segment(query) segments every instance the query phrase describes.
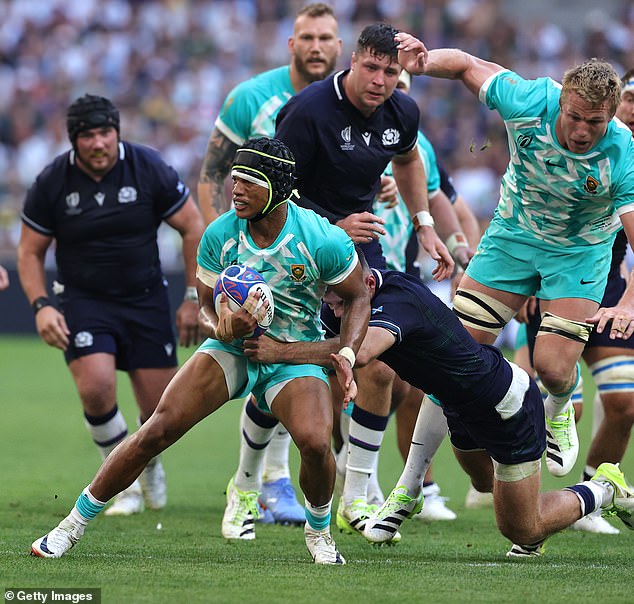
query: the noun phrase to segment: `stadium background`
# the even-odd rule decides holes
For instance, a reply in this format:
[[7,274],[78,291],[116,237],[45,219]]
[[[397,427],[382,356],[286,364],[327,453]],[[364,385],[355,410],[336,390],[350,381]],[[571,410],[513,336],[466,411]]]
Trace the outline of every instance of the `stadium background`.
[[[26,189],[40,170],[57,154],[68,148],[64,116],[69,102],[86,91],[111,97],[122,111],[122,137],[156,147],[180,173],[195,194],[198,175],[210,130],[224,97],[235,84],[259,72],[288,62],[287,41],[296,11],[308,1],[291,0],[0,0],[0,262],[11,270],[12,285],[0,298],[0,333],[33,331],[32,318],[15,274],[15,249],[19,235],[19,214]],[[586,57],[599,56],[612,62],[620,73],[634,65],[634,1],[619,0],[562,2],[542,0],[331,0],[339,19],[344,48],[338,67],[346,67],[358,33],[369,22],[383,19],[422,38],[429,47],[456,46],[512,68],[527,77],[549,75],[559,80],[566,67]],[[499,178],[508,159],[504,130],[496,113],[487,111],[460,85],[442,80],[415,78],[412,92],[421,107],[423,128],[456,181],[456,186],[484,224],[495,208]],[[160,233],[161,257],[168,274],[179,269],[179,237],[166,226]],[[183,282],[177,273],[171,277],[175,297],[181,296]]]

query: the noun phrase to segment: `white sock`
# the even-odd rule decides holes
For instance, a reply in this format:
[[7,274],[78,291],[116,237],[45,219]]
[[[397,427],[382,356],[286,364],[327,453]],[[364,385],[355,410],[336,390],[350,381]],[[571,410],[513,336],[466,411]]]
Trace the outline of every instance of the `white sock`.
[[379,454],[375,458],[374,466],[371,473],[368,481],[367,492],[368,500],[377,499],[383,501],[385,498],[379,483],[378,478],[378,470]]
[[289,449],[291,442],[290,434],[282,424],[278,423],[274,433],[265,451],[262,482],[274,482],[282,478],[290,478],[289,461]]
[[600,395],[597,389],[593,403],[593,416],[592,431],[591,435],[593,439],[594,438],[605,416],[604,406]]
[[102,416],[91,416],[84,412],[85,424],[103,459],[122,441],[125,439],[128,434],[126,422],[116,404],[111,411]]
[[265,449],[272,437],[278,423],[276,419],[261,412],[252,404],[249,397],[243,408],[241,417],[240,456],[239,465],[234,480],[235,487],[242,491],[261,491],[261,476]]
[[440,407],[431,401],[426,394],[420,408],[412,437],[412,441],[404,469],[398,481],[396,486],[407,486],[410,496],[415,497],[420,493],[426,472],[431,463],[433,457],[440,446],[448,431],[446,419]]
[[580,378],[580,371],[578,362],[575,369],[576,373],[576,378],[573,387],[564,393],[556,394],[549,392],[544,402],[545,411],[546,415],[549,419],[553,419],[567,411],[571,404],[571,398],[578,385]]
[[374,414],[355,406],[350,420],[348,451],[346,467],[346,475],[342,497],[345,505],[349,505],[358,499],[367,500],[367,494],[369,478],[373,471],[386,428],[388,417]]

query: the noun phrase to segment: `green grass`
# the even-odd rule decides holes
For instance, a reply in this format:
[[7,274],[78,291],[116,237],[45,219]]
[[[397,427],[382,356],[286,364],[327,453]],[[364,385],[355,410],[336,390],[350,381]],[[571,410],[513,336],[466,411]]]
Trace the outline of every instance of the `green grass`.
[[[30,543],[55,525],[68,512],[81,489],[90,481],[98,464],[98,455],[85,429],[78,399],[61,355],[34,338],[1,337],[0,344],[0,387],[2,406],[0,453],[0,587],[101,587],[103,603],[138,602],[233,602],[382,603],[399,602],[468,603],[516,602],[633,603],[634,535],[598,536],[569,530],[550,538],[545,558],[529,561],[512,561],[504,556],[509,544],[496,529],[492,510],[466,511],[463,505],[468,483],[445,442],[434,464],[435,476],[459,517],[455,522],[431,524],[413,521],[404,524],[402,544],[392,548],[373,548],[356,536],[333,533],[349,565],[340,568],[318,567],[311,563],[299,528],[258,525],[255,543],[226,543],[219,533],[224,504],[224,488],[237,463],[239,403],[231,403],[199,425],[163,455],[170,489],[167,509],[128,518],[97,517],[78,546],[61,560],[45,560],[28,557]],[[381,459],[380,480],[387,494],[403,467],[396,451],[394,431],[390,426]],[[545,488],[559,488],[577,480],[587,448],[591,414],[589,406],[579,428],[583,451],[570,479],[555,479],[544,474]],[[119,402],[130,425],[135,425],[135,408],[125,374],[120,376]],[[634,455],[630,452],[622,467],[634,476]],[[297,455],[292,452],[292,470],[297,477]],[[585,401],[592,401],[590,388]]]

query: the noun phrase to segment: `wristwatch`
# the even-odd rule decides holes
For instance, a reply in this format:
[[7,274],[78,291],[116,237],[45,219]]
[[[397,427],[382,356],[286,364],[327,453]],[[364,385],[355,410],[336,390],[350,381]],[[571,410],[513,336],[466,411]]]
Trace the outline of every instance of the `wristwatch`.
[[35,299],[32,303],[32,307],[35,315],[43,308],[48,306],[52,306],[52,304],[48,297],[44,296],[40,296]]

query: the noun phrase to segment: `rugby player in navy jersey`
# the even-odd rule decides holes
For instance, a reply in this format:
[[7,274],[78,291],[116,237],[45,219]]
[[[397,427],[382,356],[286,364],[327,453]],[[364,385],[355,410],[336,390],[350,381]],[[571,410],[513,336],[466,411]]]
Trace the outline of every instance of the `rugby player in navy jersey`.
[[[455,263],[435,232],[428,205],[426,176],[417,145],[419,110],[414,100],[396,89],[401,68],[394,39],[396,30],[387,23],[368,25],[360,34],[349,68],[319,82],[315,82],[292,98],[278,113],[275,137],[284,141],[294,153],[297,163],[298,189],[305,205],[344,229],[363,251],[370,265],[379,268],[386,267],[379,239],[385,234],[382,222],[373,212],[372,204],[380,186],[381,176],[390,161],[395,182],[415,226],[421,247],[438,263],[433,273],[438,281],[451,276]],[[359,393],[351,419],[350,432],[353,441],[357,429],[370,436],[366,444],[376,458],[387,424],[394,372],[378,362],[357,372]],[[373,464],[369,458],[358,464],[348,456],[348,469],[356,468],[357,485],[352,472],[347,476],[345,486],[346,495],[338,510],[338,522],[352,531],[369,513],[365,489],[368,474],[372,473]]]
[[[403,379],[442,402],[442,410],[447,419],[452,446],[463,451],[486,449],[494,461],[495,475],[494,497],[497,523],[502,534],[515,543],[534,544],[539,550],[545,538],[600,508],[607,514],[616,514],[630,528],[634,528],[634,493],[615,464],[601,464],[592,479],[561,490],[540,494],[540,475],[541,457],[546,447],[544,408],[538,387],[525,371],[506,360],[497,348],[477,343],[450,309],[416,278],[399,272],[370,269],[362,259],[364,278],[372,296],[372,312],[367,333],[356,357],[357,365],[364,365],[379,357]],[[369,541],[378,543],[392,540],[403,521],[421,510],[423,502],[421,487],[423,477],[438,444],[420,437],[427,428],[417,421],[405,469],[395,488],[381,507],[365,523],[364,534]],[[336,336],[323,342],[283,344],[264,337],[245,342],[246,353],[255,361],[311,362],[328,365],[341,344]],[[331,312],[322,311],[322,319],[334,335],[338,330],[337,320],[343,309],[342,300],[330,290],[324,299]],[[338,358],[335,364],[343,374],[352,370]],[[426,396],[423,406],[434,403]]]
[[[186,286],[185,298],[175,315],[181,345],[190,345],[198,341],[198,309],[195,282],[195,250],[203,231],[203,219],[189,192],[173,168],[166,165],[155,150],[121,140],[119,110],[105,97],[87,94],[72,102],[67,113],[67,130],[73,149],[57,157],[39,174],[27,194],[22,215],[22,228],[18,251],[18,271],[23,290],[34,311],[37,332],[47,344],[62,350],[78,391],[88,429],[103,459],[127,436],[127,426],[116,402],[116,370],[127,371],[139,409],[141,424],[150,417],[157,405],[161,394],[177,370],[176,344],[165,280],[162,273],[157,242],[157,229],[164,220],[182,236]],[[159,458],[154,458],[136,483],[118,496],[106,515],[127,515],[142,511],[144,505],[157,510],[166,503],[165,475]],[[48,296],[44,262],[47,251],[55,240],[57,278],[52,287],[58,299],[55,306]]]

